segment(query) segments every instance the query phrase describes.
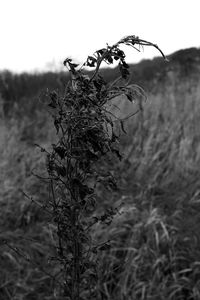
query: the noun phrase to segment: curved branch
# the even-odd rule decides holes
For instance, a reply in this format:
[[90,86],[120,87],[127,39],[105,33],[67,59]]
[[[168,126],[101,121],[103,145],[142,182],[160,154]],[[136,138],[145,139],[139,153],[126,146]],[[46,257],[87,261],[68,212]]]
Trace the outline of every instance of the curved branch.
[[139,37],[132,35],[131,35],[121,39],[121,40],[112,46],[107,46],[107,48],[105,52],[100,56],[97,50],[95,53],[98,53],[97,64],[96,68],[92,76],[91,77],[89,82],[91,82],[96,76],[103,61],[104,61],[108,54],[109,54],[112,56],[116,56],[113,52],[112,54],[112,50],[118,48],[119,50],[119,45],[122,44],[124,44],[128,46],[132,46],[135,50],[139,50],[133,45],[146,46],[151,46],[157,49],[161,54],[166,61],[168,61],[167,57],[165,55],[161,49],[155,44],[139,38]]

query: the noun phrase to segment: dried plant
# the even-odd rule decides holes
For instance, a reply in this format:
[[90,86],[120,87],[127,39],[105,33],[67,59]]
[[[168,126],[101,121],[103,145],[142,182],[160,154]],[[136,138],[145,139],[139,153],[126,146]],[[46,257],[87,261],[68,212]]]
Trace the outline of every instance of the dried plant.
[[[87,299],[95,299],[98,293],[97,288],[97,270],[98,264],[97,253],[110,247],[109,240],[99,244],[95,242],[91,233],[94,226],[98,223],[109,225],[117,212],[117,209],[108,208],[105,212],[98,214],[97,207],[97,198],[96,190],[102,185],[110,190],[117,189],[117,183],[113,173],[103,166],[111,157],[122,158],[118,145],[119,131],[115,130],[115,122],[119,123],[121,129],[124,133],[124,121],[128,118],[121,119],[112,112],[111,101],[118,96],[125,95],[128,101],[135,102],[139,110],[141,106],[137,99],[145,99],[145,92],[138,85],[129,85],[127,81],[129,74],[129,67],[125,60],[125,53],[120,48],[121,44],[132,46],[135,50],[137,46],[154,46],[164,55],[158,46],[133,36],[127,36],[112,46],[108,46],[95,52],[93,56],[89,56],[83,66],[80,67],[68,58],[64,62],[71,75],[71,81],[67,86],[63,97],[54,91],[49,94],[50,100],[49,106],[57,136],[57,140],[52,146],[52,150],[49,151],[39,146],[42,152],[46,154],[47,179],[51,190],[47,206],[52,215],[52,222],[56,228],[57,256],[52,258],[60,267],[60,274],[63,296],[72,300]],[[121,77],[111,84],[107,84],[99,73],[102,62],[113,65],[114,61],[118,62]],[[84,74],[84,67],[95,67],[94,71],[90,77]]]

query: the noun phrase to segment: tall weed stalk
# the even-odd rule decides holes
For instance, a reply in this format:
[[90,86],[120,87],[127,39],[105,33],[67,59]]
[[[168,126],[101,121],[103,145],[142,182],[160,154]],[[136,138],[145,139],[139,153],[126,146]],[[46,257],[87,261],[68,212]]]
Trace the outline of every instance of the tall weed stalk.
[[[128,118],[120,118],[112,112],[113,102],[116,97],[125,96],[129,102],[135,102],[139,110],[142,106],[137,100],[145,97],[143,90],[135,85],[129,85],[127,81],[129,74],[129,67],[125,60],[125,53],[119,48],[123,44],[133,47],[152,46],[156,48],[164,55],[158,46],[134,36],[127,36],[112,46],[108,46],[95,52],[93,56],[88,56],[87,61],[81,67],[68,58],[64,62],[71,75],[71,80],[62,96],[54,91],[49,94],[50,100],[48,106],[53,119],[53,123],[57,134],[57,138],[50,151],[38,146],[46,155],[47,180],[51,189],[47,206],[52,215],[51,221],[56,229],[55,234],[57,253],[52,259],[60,266],[59,276],[62,287],[62,295],[71,300],[90,299],[97,299],[99,292],[97,288],[98,261],[97,253],[110,247],[109,241],[106,240],[99,244],[93,239],[92,230],[97,224],[109,225],[118,210],[109,208],[99,215],[97,208],[97,190],[102,186],[111,191],[118,188],[114,174],[109,169],[107,165],[112,159],[121,159],[118,143],[120,132],[124,132],[124,121]],[[107,84],[100,74],[100,67],[102,63],[112,64],[117,61],[121,77],[114,82]],[[93,67],[94,71],[90,77],[84,74],[84,67]]]

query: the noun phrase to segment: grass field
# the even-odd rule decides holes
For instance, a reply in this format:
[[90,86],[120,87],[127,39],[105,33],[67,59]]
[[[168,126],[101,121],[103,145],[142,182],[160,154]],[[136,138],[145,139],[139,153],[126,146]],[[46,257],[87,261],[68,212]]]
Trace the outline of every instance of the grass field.
[[[189,76],[183,76],[176,70],[168,73],[167,77],[161,81],[152,81],[152,89],[147,90],[148,100],[143,106],[143,110],[126,123],[127,136],[121,138],[124,160],[114,167],[119,182],[120,190],[112,199],[105,199],[102,205],[107,205],[106,201],[115,204],[123,202],[120,211],[110,227],[97,226],[93,234],[100,241],[112,238],[112,246],[110,250],[103,251],[99,255],[100,266],[98,287],[99,299],[135,300],[200,300],[200,179],[200,79],[199,74],[194,72]],[[45,163],[40,153],[32,144],[37,143],[47,146],[53,142],[54,134],[44,112],[38,110],[33,119],[30,112],[22,120],[14,115],[8,119],[2,118],[0,126],[0,166],[1,170],[0,177],[1,188],[0,193],[0,299],[46,300],[63,299],[59,295],[59,287],[52,278],[58,271],[56,264],[50,258],[55,254],[55,228],[47,222],[49,217],[40,206],[46,202],[49,187],[31,174],[43,169]],[[123,115],[130,110],[121,98],[120,110]],[[29,197],[25,196],[24,191]]]

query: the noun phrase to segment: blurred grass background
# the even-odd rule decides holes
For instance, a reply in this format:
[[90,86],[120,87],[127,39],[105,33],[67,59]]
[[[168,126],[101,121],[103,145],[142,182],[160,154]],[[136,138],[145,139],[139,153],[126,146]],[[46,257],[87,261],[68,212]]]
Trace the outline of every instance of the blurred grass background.
[[[93,234],[96,239],[101,241],[112,238],[112,248],[99,253],[99,299],[142,299],[160,300],[177,299],[200,299],[200,170],[200,49],[192,48],[171,54],[169,63],[164,63],[160,57],[131,66],[131,82],[141,85],[146,91],[148,99],[143,105],[143,110],[125,123],[127,134],[121,138],[121,150],[124,155],[124,160],[114,167],[119,181],[120,191],[111,198],[104,196],[103,204],[123,202],[120,212],[109,228],[97,226]],[[55,227],[49,221],[48,212],[39,206],[45,204],[49,194],[48,185],[32,174],[44,169],[45,162],[40,152],[34,145],[36,143],[47,147],[54,142],[55,134],[50,118],[46,110],[46,89],[58,89],[61,94],[68,80],[68,74],[61,73],[33,74],[16,75],[4,70],[0,75],[0,187],[0,299],[33,300],[46,299],[61,299],[59,287],[52,277],[60,271],[51,257],[55,254]],[[126,115],[132,109],[126,99],[119,99],[119,114]],[[107,81],[117,78],[117,70],[103,70],[102,73]]]

